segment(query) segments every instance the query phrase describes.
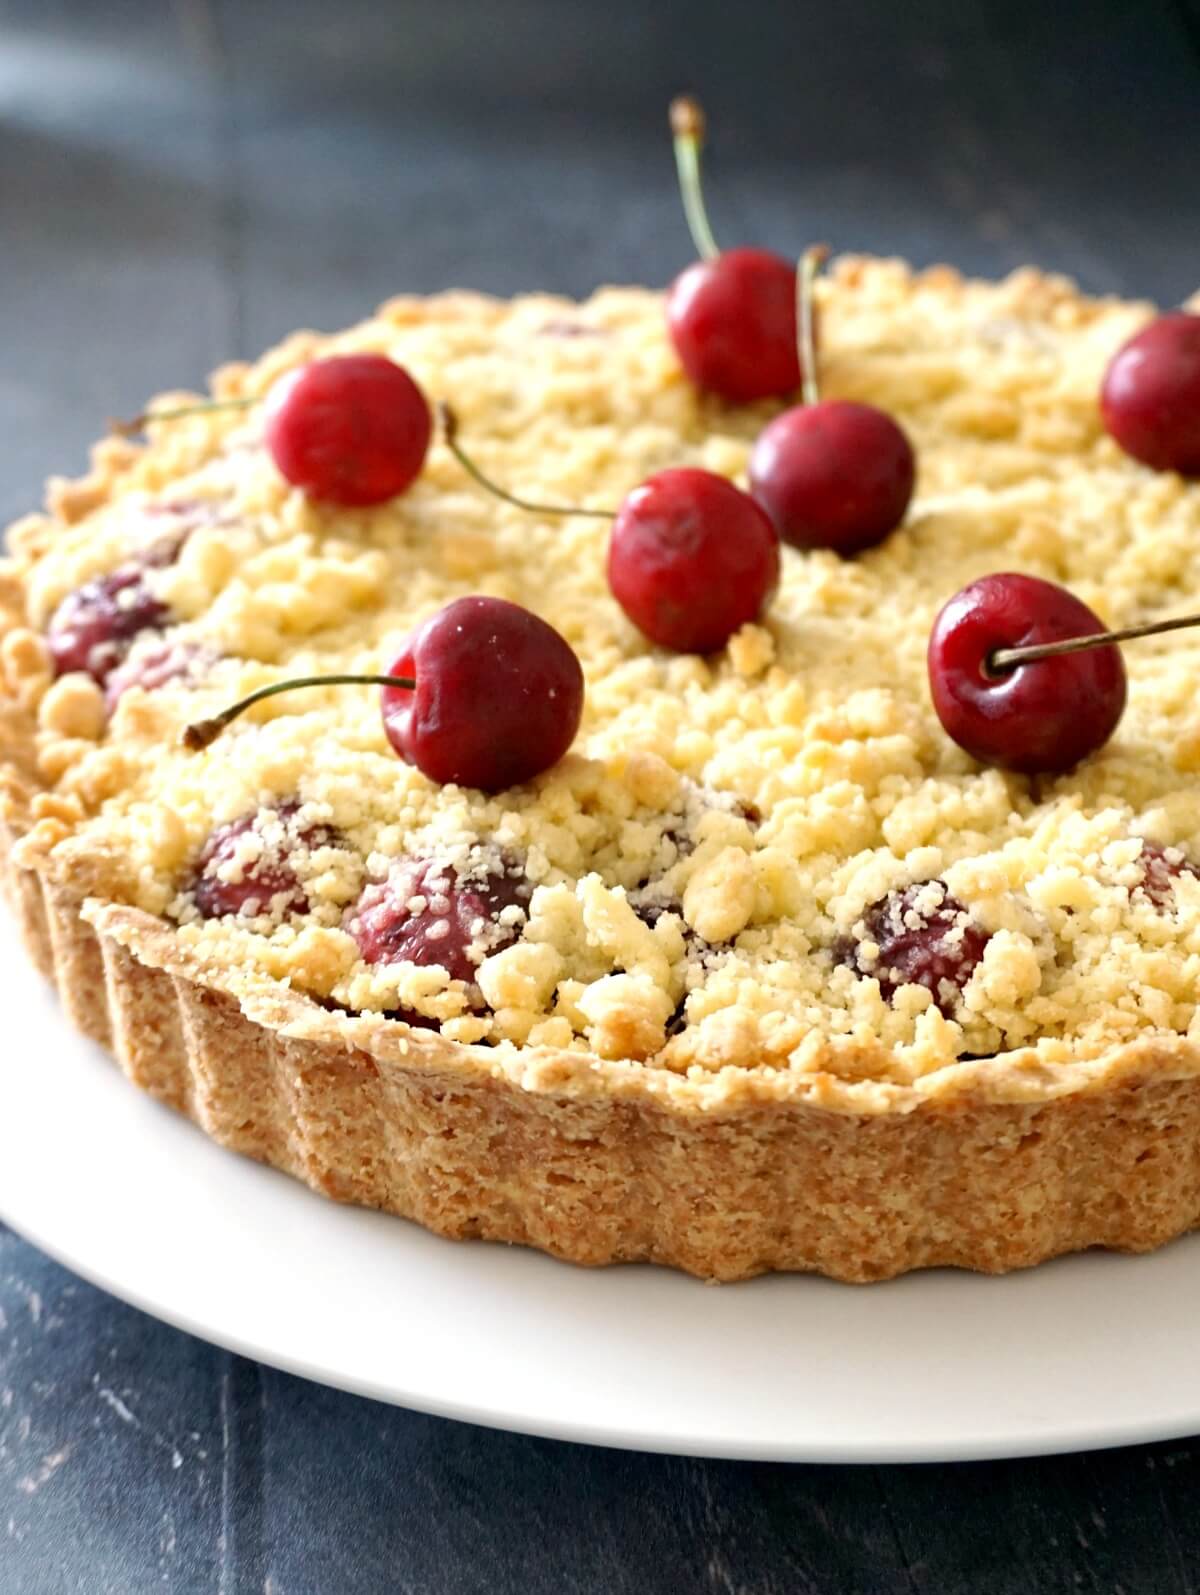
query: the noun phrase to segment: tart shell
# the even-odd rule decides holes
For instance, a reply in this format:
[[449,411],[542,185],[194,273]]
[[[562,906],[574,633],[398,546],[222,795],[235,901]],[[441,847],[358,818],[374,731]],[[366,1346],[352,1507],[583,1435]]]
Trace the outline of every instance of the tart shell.
[[446,1237],[518,1242],[583,1265],[653,1260],[713,1281],[735,1281],[769,1271],[809,1271],[860,1283],[942,1264],[997,1274],[1090,1246],[1135,1252],[1151,1249],[1200,1223],[1200,1080],[1192,1047],[1142,1042],[1060,1072],[1017,1053],[989,1072],[964,1062],[915,1090],[812,1074],[800,1078],[731,1070],[705,1083],[571,1053],[531,1053],[516,1065],[373,1016],[342,1016],[281,988],[238,998],[187,966],[169,929],[143,912],[85,898],[13,858],[12,821],[0,828],[5,893],[34,964],[51,979],[73,1024],[112,1053],[131,1082],[194,1121],[212,1140],[297,1177],[325,1196],[407,1217]]

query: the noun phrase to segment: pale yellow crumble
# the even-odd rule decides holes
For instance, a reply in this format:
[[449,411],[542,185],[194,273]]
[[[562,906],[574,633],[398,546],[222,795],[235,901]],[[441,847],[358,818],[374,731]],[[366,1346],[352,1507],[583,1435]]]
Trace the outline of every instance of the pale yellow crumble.
[[[621,614],[604,582],[605,523],[533,517],[483,495],[439,442],[410,492],[378,510],[352,512],[315,505],[281,481],[265,452],[256,413],[159,424],[145,453],[123,455],[111,498],[79,485],[59,492],[60,525],[34,517],[17,529],[6,582],[21,581],[26,615],[0,643],[0,675],[12,695],[38,706],[44,825],[55,869],[82,872],[112,897],[174,920],[189,950],[211,968],[265,973],[337,1006],[418,1011],[456,1040],[570,1046],[682,1070],[763,1064],[804,1068],[826,1038],[844,1041],[848,1072],[867,1042],[889,1050],[888,1077],[908,1080],[962,1056],[1068,1041],[1082,1058],[1141,1032],[1200,1032],[1200,881],[1184,873],[1164,905],[1139,890],[1143,838],[1200,860],[1200,640],[1191,632],[1129,646],[1130,706],[1113,742],[1069,776],[1037,782],[978,767],[944,737],[928,700],[924,654],[932,617],[949,594],[987,571],[1019,569],[1064,583],[1113,625],[1193,607],[1200,587],[1200,486],[1137,467],[1101,433],[1095,395],[1108,356],[1148,317],[1149,306],[1082,299],[1067,282],[1024,271],[997,285],[968,283],[944,268],[913,277],[900,263],[847,260],[820,286],[823,390],[890,409],[914,439],[921,475],[906,527],[854,562],[784,549],[782,583],[765,616],[710,659],[671,655],[648,645]],[[453,399],[464,438],[486,470],[538,498],[606,507],[656,468],[696,463],[743,481],[751,441],[777,405],[732,409],[698,397],[683,377],[665,334],[659,295],[611,288],[580,307],[538,296],[501,304],[466,295],[400,302],[330,340],[303,335],[221,382],[226,391],[263,392],[277,373],[319,351],[379,349],[408,366],[430,396]],[[500,594],[542,612],[576,648],[588,679],[585,718],[574,752],[532,786],[493,797],[434,785],[388,748],[375,690],[325,689],[271,700],[200,755],[179,748],[180,729],[255,686],[290,674],[383,668],[412,624],[462,593]],[[523,860],[533,897],[512,915],[516,942],[484,955],[474,990],[433,967],[364,965],[347,924],[347,908],[398,858],[479,859],[481,848]],[[63,595],[177,527],[190,533],[177,562],[148,576],[199,659],[190,679],[125,693],[109,721],[100,691],[78,675],[53,682],[40,632]],[[893,994],[830,955],[889,891],[941,879],[991,939],[951,1018],[917,985]],[[202,920],[189,893],[190,872],[214,827],[284,805],[341,842],[293,849],[309,912],[266,902],[255,919]]]

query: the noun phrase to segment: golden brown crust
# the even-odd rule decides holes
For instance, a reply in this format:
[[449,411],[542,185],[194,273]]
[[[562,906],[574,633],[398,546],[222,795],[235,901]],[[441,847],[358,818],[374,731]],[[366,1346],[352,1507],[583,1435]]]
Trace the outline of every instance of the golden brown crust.
[[[1182,1036],[1151,1035],[1107,1050],[1059,1044],[897,1076],[882,1041],[815,1045],[800,1068],[720,1066],[686,1072],[555,1048],[469,1046],[371,1014],[337,1013],[267,977],[221,969],[201,959],[163,919],[113,901],[114,861],[51,858],[69,823],[70,795],[43,789],[33,708],[46,694],[45,662],[18,598],[0,585],[5,649],[0,651],[0,877],[34,963],[53,979],[72,1022],[113,1051],[131,1080],[196,1121],[215,1141],[279,1167],[331,1196],[405,1215],[442,1234],[519,1241],[584,1264],[650,1259],[723,1281],[772,1270],[813,1270],[848,1280],[870,1280],[941,1263],[998,1272],[1092,1245],[1145,1251],[1200,1222],[1200,1171],[1188,1149],[1200,1144],[1200,1048]],[[98,447],[88,477],[51,486],[51,508],[61,524],[72,523],[118,492],[139,451],[116,441]],[[56,704],[62,758],[70,762],[74,733],[86,740],[86,702]],[[26,556],[40,552],[55,537],[55,521],[31,516],[14,535]],[[484,314],[490,301],[442,295],[438,313]],[[384,310],[395,323],[427,315],[429,302],[399,300]],[[1030,276],[1030,293],[1065,296],[1060,282]],[[217,379],[221,391],[238,392],[245,371],[231,367]],[[725,874],[713,902],[728,906]]]

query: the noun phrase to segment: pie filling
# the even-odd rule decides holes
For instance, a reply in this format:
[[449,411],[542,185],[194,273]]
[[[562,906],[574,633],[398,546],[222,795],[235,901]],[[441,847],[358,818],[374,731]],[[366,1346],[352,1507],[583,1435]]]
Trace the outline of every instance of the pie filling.
[[[483,495],[439,442],[410,490],[375,510],[323,507],[284,483],[265,454],[258,410],[162,422],[94,506],[82,487],[61,492],[62,522],[33,516],[14,530],[5,588],[24,609],[0,649],[8,689],[37,710],[40,794],[30,841],[64,879],[173,923],[189,958],[233,989],[279,980],[335,1009],[377,1012],[472,1044],[553,1046],[682,1072],[744,1067],[877,1073],[906,1082],[953,1062],[1033,1046],[1048,1060],[1089,1057],[1142,1034],[1200,1035],[1200,638],[1188,631],[1128,649],[1129,707],[1113,740],[1071,773],[1050,781],[981,768],[947,739],[929,701],[924,653],[932,620],[947,596],[990,570],[1020,570],[1063,583],[1113,627],[1193,606],[1200,584],[1200,491],[1127,460],[1101,429],[1095,396],[1107,358],[1147,318],[1147,306],[1084,300],[1064,281],[1023,272],[997,285],[967,283],[943,267],[913,278],[899,263],[847,260],[820,288],[824,391],[888,409],[915,441],[921,474],[905,527],[854,560],[784,548],[781,583],[764,617],[707,658],[656,650],[625,619],[605,584],[606,522],[532,515]],[[697,396],[668,345],[657,294],[607,289],[579,308],[546,299],[398,301],[345,335],[294,340],[223,384],[252,394],[316,352],[380,351],[403,363],[431,397],[450,398],[481,466],[537,500],[607,507],[655,469],[692,464],[743,480],[752,441],[779,405],[726,406]],[[201,754],[180,746],[181,729],[261,685],[295,675],[380,671],[415,624],[466,593],[513,599],[549,619],[576,651],[587,677],[584,719],[572,753],[532,784],[492,796],[431,782],[388,746],[375,688],[325,687],[266,700]]]

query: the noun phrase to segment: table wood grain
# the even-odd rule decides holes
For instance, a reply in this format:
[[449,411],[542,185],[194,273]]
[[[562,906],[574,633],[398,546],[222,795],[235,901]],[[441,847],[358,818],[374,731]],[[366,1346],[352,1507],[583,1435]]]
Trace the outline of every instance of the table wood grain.
[[[4,242],[0,324],[0,510],[6,520],[34,504],[46,473],[77,470],[108,416],[133,412],[160,386],[197,384],[219,360],[253,352],[296,325],[338,326],[394,292],[459,285],[507,293],[534,286],[580,295],[602,281],[666,281],[688,256],[663,126],[665,100],[684,86],[703,92],[713,125],[709,188],[718,236],[796,251],[813,238],[996,274],[1030,260],[1075,274],[1088,289],[1176,301],[1200,285],[1195,167],[1200,140],[1200,0],[890,5],[544,0],[289,0],[107,0],[0,0],[0,208]],[[494,1433],[361,1401],[258,1366],[167,1328],[77,1280],[0,1225],[0,1593],[368,1595],[649,1595],[693,1591],[727,1595],[1187,1594],[1200,1588],[1200,1453],[1193,1441],[1033,1462],[910,1468],[759,1466],[624,1454]]]

